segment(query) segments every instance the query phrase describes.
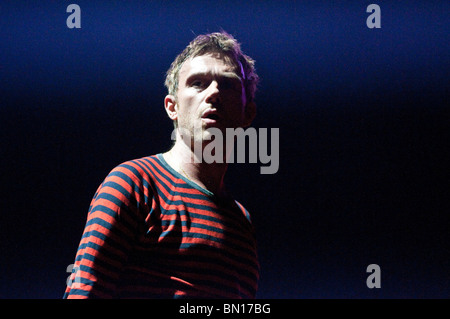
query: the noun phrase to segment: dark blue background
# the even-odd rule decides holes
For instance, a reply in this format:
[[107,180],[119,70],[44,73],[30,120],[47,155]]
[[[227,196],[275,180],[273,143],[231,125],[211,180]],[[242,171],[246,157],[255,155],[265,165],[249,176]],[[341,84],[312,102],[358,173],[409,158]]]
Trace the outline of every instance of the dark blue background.
[[[198,34],[225,29],[242,43],[243,50],[257,61],[257,70],[262,80],[257,97],[258,116],[253,125],[257,128],[280,127],[280,169],[276,175],[259,175],[259,164],[235,164],[230,167],[228,182],[238,199],[251,211],[258,236],[261,271],[259,298],[448,298],[450,294],[448,230],[449,168],[449,38],[448,33],[450,5],[448,1],[224,1],[75,1],[4,1],[0,4],[1,64],[0,109],[1,139],[0,298],[61,298],[65,287],[66,267],[73,262],[91,198],[99,184],[113,167],[124,161],[165,151],[170,147],[172,125],[163,111],[164,75],[175,56]],[[66,8],[71,2],[81,6],[81,29],[68,29]],[[381,29],[368,29],[366,7],[373,2],[381,7]],[[381,267],[381,289],[368,289],[366,267],[373,262]]]

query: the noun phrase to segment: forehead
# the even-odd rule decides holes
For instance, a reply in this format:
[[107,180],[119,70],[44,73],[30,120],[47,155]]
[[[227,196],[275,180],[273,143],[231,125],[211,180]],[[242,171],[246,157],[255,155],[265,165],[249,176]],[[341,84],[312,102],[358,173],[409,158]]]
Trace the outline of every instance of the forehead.
[[192,74],[200,73],[205,74],[209,73],[216,74],[232,74],[236,75],[241,78],[242,77],[241,70],[236,67],[231,61],[231,58],[223,55],[215,54],[204,55],[196,56],[187,60],[181,67],[179,75],[180,79],[185,78]]

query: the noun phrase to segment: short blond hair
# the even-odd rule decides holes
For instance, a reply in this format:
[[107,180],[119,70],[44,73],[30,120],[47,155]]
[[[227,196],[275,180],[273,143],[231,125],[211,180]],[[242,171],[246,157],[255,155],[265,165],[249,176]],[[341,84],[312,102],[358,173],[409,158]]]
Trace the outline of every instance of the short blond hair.
[[176,58],[172,63],[166,74],[165,85],[168,90],[169,95],[177,96],[179,77],[180,70],[185,61],[191,58],[212,53],[216,53],[223,54],[230,58],[232,63],[239,69],[242,69],[244,78],[242,78],[246,95],[246,102],[253,101],[258,84],[259,78],[255,70],[255,61],[250,57],[244,54],[241,50],[240,45],[234,37],[224,31],[220,32],[212,33],[198,36],[193,40],[189,44]]

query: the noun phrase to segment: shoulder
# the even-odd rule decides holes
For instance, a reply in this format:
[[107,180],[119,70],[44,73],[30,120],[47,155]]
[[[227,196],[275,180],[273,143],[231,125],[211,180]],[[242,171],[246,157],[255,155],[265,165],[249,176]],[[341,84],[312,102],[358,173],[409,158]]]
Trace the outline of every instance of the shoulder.
[[152,155],[150,156],[144,157],[130,160],[123,162],[112,169],[108,175],[108,178],[119,178],[129,183],[140,184],[144,183],[149,182],[152,177],[151,164],[153,161],[157,160],[157,155]]

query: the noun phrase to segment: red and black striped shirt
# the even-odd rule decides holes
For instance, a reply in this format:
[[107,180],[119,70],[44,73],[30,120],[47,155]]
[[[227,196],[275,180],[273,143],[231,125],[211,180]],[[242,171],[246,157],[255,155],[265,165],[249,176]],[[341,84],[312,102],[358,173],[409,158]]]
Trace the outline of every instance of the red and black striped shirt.
[[87,221],[76,256],[73,272],[63,298],[254,298],[259,277],[259,266],[257,258],[255,236],[248,211],[234,199],[221,199],[185,178],[166,163],[163,156],[159,154],[126,162],[113,169],[99,187],[90,205]]

